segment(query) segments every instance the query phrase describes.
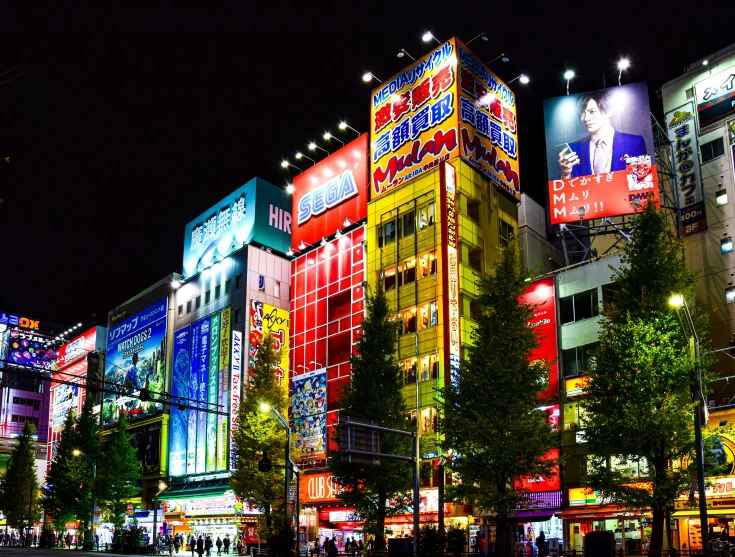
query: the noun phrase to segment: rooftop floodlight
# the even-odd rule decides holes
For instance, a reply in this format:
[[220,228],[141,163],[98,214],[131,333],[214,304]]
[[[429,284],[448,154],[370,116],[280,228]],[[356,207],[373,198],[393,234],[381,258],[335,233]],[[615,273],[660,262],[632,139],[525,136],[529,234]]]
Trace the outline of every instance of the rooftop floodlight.
[[307,156],[300,152],[298,152],[295,154],[295,158],[298,160],[302,159],[300,158],[305,158],[311,161],[312,163],[312,167],[315,163],[315,160]]
[[295,186],[291,183],[290,183],[286,186],[286,190],[288,192],[286,193],[293,194],[295,190]]
[[436,44],[441,44],[441,43],[430,31],[426,31],[422,36],[422,40],[425,42],[430,42],[432,39],[438,43]]
[[618,83],[619,87],[621,85],[621,81],[622,73],[625,70],[630,66],[630,61],[626,58],[624,58],[619,61],[617,66],[619,70]]
[[404,49],[402,47],[397,54],[397,57],[400,58],[405,57],[403,56],[408,56],[411,60],[415,61],[415,58],[409,53]]
[[369,82],[373,79],[374,79],[380,83],[382,83],[382,81],[375,76],[370,72],[368,71],[363,74],[362,78],[364,82]]
[[500,59],[505,63],[509,62],[509,58],[506,53],[502,53],[487,62],[485,62],[485,65],[488,65],[497,60]]
[[350,129],[351,130],[359,135],[362,133],[360,132],[343,121],[341,121],[338,126],[340,130]]
[[468,45],[474,41],[479,38],[484,41],[488,41],[489,39],[488,34],[489,34],[487,30],[483,31],[479,34],[468,41],[465,45]]
[[316,142],[310,142],[308,146],[311,151],[318,149],[324,152],[328,155],[329,155],[329,152],[315,143]]
[[567,83],[566,86],[566,94],[569,95],[569,90],[570,80],[575,77],[575,72],[572,70],[567,70],[564,74],[564,79],[565,77]]
[[523,84],[527,84],[531,81],[530,80],[526,74],[520,74],[520,75],[514,78],[507,82],[507,84],[509,84],[517,80],[518,80]]
[[339,142],[344,146],[344,142],[341,140],[331,135],[331,133],[327,132],[323,135],[323,139],[326,141],[331,140],[329,139],[334,139]]

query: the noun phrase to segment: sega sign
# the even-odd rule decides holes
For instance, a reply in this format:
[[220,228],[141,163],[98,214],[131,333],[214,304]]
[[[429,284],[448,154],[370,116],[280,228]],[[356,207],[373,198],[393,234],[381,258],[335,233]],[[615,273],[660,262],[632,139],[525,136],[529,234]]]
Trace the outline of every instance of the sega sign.
[[292,234],[292,248],[297,251],[300,243],[313,244],[343,228],[345,219],[354,222],[365,219],[367,215],[367,179],[369,166],[368,155],[368,135],[364,134],[294,178],[293,212],[296,216]]

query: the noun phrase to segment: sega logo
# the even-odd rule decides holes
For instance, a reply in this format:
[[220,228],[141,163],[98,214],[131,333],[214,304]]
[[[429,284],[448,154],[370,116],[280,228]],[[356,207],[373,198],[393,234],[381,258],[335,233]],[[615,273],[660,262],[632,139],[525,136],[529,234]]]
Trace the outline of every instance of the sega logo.
[[352,197],[358,194],[358,189],[353,174],[351,170],[347,170],[340,176],[336,176],[303,196],[299,202],[298,209],[298,224],[301,225],[308,221],[312,216],[316,216]]

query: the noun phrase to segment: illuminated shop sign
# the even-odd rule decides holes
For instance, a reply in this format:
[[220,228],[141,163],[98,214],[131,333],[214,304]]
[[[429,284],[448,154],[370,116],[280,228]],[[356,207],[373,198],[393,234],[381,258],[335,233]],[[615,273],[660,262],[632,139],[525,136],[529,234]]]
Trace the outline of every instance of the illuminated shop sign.
[[565,380],[565,389],[566,397],[569,398],[579,396],[584,394],[585,390],[590,384],[590,380],[589,376],[581,376]]
[[710,125],[727,116],[735,113],[735,66],[709,77],[696,84],[696,101],[700,128]]
[[310,503],[340,501],[339,496],[341,492],[341,488],[334,478],[330,473],[321,473],[317,474],[312,474],[301,476],[299,496],[301,501]]
[[448,348],[448,365],[450,380],[455,381],[459,373],[460,357],[459,277],[458,266],[457,235],[456,192],[456,168],[451,164],[445,162],[441,172],[442,184],[441,197],[444,217],[443,236],[444,263],[446,267],[447,279],[444,284],[444,294],[447,301],[445,308],[445,344]]
[[533,319],[528,325],[533,328],[538,338],[538,344],[531,354],[532,361],[541,360],[547,362],[549,372],[548,377],[549,385],[540,396],[541,400],[558,399],[558,388],[557,325],[555,302],[555,288],[554,277],[547,277],[532,283],[521,299],[526,303],[535,306]]
[[39,320],[34,320],[29,318],[7,313],[0,312],[0,324],[6,324],[10,326],[15,326],[26,329],[40,330]]
[[230,458],[230,469],[234,470],[236,467],[236,455],[233,440],[237,425],[237,419],[239,411],[242,379],[242,353],[243,335],[240,331],[232,330],[231,372],[230,395],[230,420],[229,439],[231,451]]

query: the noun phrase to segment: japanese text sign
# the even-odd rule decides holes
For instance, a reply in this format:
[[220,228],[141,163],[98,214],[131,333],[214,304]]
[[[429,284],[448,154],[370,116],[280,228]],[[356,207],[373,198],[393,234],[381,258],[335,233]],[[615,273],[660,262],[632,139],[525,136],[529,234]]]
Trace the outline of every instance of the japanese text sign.
[[696,84],[696,101],[700,128],[707,126],[727,116],[735,114],[735,66],[709,77]]
[[549,385],[540,396],[541,400],[558,400],[558,393],[557,336],[557,324],[555,304],[555,290],[554,277],[547,277],[532,283],[521,299],[527,304],[536,306],[533,318],[529,323],[529,327],[533,328],[538,338],[538,344],[531,354],[532,361],[544,360],[548,366],[549,373],[548,377]]

